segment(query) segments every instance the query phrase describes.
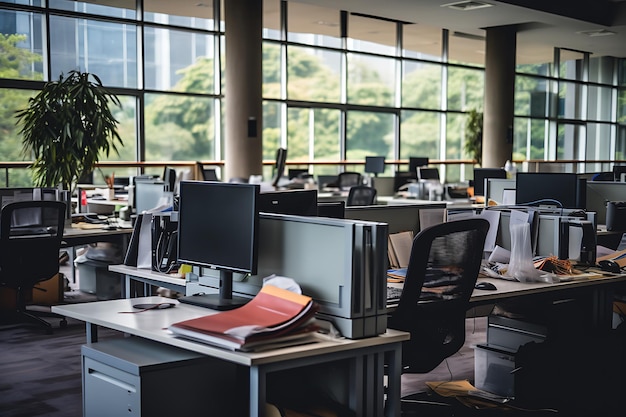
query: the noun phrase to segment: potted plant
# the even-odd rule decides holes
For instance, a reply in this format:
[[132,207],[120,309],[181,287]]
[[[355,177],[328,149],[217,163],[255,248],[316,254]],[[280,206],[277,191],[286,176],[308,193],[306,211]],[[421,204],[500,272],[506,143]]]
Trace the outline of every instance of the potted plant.
[[74,70],[65,75],[61,74],[59,80],[47,82],[35,96],[29,99],[27,107],[15,113],[23,136],[23,153],[34,159],[32,165],[35,186],[54,187],[60,185],[71,193],[76,182],[82,175],[93,170],[102,153],[108,156],[111,150],[118,152],[117,147],[124,145],[117,131],[117,122],[108,106],[113,105],[121,106],[119,99],[103,87],[101,80],[96,75]]
[[482,166],[482,149],[483,127],[483,113],[475,109],[473,109],[468,112],[465,128],[465,140],[464,149],[467,154],[475,161],[478,166]]

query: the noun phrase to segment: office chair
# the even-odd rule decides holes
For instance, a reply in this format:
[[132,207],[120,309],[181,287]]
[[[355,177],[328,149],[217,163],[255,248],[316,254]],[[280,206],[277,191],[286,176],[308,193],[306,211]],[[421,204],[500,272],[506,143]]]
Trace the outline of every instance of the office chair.
[[15,290],[16,295],[15,314],[20,322],[27,323],[34,323],[43,326],[48,334],[52,333],[52,325],[40,317],[56,317],[62,319],[59,326],[64,327],[68,324],[64,317],[53,313],[26,309],[27,296],[37,283],[53,278],[59,271],[59,256],[65,221],[66,203],[59,201],[35,200],[9,203],[4,206],[0,213],[0,286]]
[[338,174],[337,181],[337,186],[340,190],[345,191],[349,190],[353,186],[362,185],[362,177],[360,173],[354,172],[349,172],[345,171],[347,172],[342,172]]
[[[403,373],[428,373],[461,348],[465,342],[465,323],[470,297],[474,289],[483,255],[484,242],[489,228],[489,223],[486,219],[473,218],[438,224],[425,229],[414,237],[404,285],[397,308],[388,319],[388,327],[412,333],[410,340],[402,343],[402,361]],[[410,398],[405,397],[402,404],[406,405]]]
[[352,186],[349,191],[348,197],[346,202],[346,206],[361,206],[374,205],[376,200],[377,191],[375,188],[364,185],[359,185],[355,186]]

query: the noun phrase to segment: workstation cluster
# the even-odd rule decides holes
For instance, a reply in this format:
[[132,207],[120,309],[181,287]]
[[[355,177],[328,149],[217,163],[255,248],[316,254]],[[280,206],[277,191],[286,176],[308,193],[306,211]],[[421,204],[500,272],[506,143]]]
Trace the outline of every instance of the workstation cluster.
[[[250,378],[246,402],[250,415],[264,415],[268,401],[275,393],[270,382],[289,374],[288,370],[312,371],[308,365],[314,363],[327,370],[329,362],[340,363],[347,375],[338,388],[342,402],[360,415],[399,415],[400,351],[407,346],[408,333],[389,330],[402,301],[390,298],[390,287],[404,288],[408,282],[392,285],[387,280],[389,235],[409,231],[417,238],[439,224],[454,224],[469,218],[489,219],[489,230],[475,259],[484,265],[497,246],[514,252],[511,226],[522,211],[532,233],[530,255],[557,259],[582,269],[578,277],[575,272],[549,280],[529,280],[473,274],[473,282],[491,282],[496,290],[472,289],[463,308],[462,320],[471,307],[497,305],[506,312],[521,313],[508,304],[542,305],[534,314],[515,319],[489,311],[489,328],[487,342],[476,349],[476,386],[508,401],[528,395],[528,387],[511,376],[520,347],[528,342],[528,328],[539,325],[544,339],[555,338],[554,318],[569,320],[557,309],[575,305],[581,330],[613,328],[612,296],[624,278],[620,271],[614,274],[597,268],[597,233],[601,213],[590,211],[590,196],[598,183],[574,174],[518,173],[515,179],[485,178],[485,205],[452,208],[446,202],[432,201],[412,204],[353,206],[343,207],[337,217],[321,216],[315,189],[261,191],[261,184],[187,181],[180,182],[177,217],[169,219],[170,231],[176,231],[176,253],[169,244],[166,256],[188,266],[184,273],[170,276],[153,267],[162,263],[156,242],[160,242],[159,236],[151,235],[149,267],[139,268],[132,260],[109,268],[125,276],[127,300],[118,300],[108,308],[132,310],[133,302],[164,302],[164,298],[133,299],[138,295],[150,294],[151,287],[167,287],[182,295],[174,310],[148,312],[155,321],[146,328],[123,317],[98,314],[99,306],[57,307],[54,311],[87,321],[92,332],[95,324],[142,336],[157,342],[151,347],[172,346],[246,367]],[[250,300],[257,294],[268,277],[291,277],[303,293],[312,297],[320,307],[317,317],[324,331],[319,343],[258,353],[240,352],[225,353],[222,349],[174,337],[165,330],[167,323],[238,305],[232,300]],[[375,355],[384,354],[362,370],[372,377],[366,389],[368,399],[355,394],[351,373],[364,357],[360,353],[346,362],[343,355],[353,355],[378,345]],[[501,199],[506,189],[515,193],[510,205],[489,203]],[[393,365],[386,389],[384,379],[376,370]],[[132,292],[130,283],[134,281],[148,285],[141,294]],[[413,287],[413,291],[432,294],[432,283],[425,283],[425,288]],[[199,306],[206,304],[206,298],[218,298],[210,310]],[[441,242],[440,255],[456,252]],[[429,303],[445,300],[448,293],[443,290],[441,299],[428,299]],[[611,182],[612,187],[622,187],[623,183]],[[551,319],[537,323],[537,316]],[[501,362],[503,351],[509,359]],[[497,329],[505,329],[496,338]],[[340,341],[350,341],[350,348]]]

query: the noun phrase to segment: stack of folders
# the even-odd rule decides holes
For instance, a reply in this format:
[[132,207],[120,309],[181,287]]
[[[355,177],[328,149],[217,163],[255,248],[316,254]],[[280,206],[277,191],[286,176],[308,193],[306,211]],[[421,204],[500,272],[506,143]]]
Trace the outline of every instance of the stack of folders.
[[245,305],[239,308],[176,323],[170,325],[169,329],[174,335],[200,342],[218,346],[231,350],[244,351],[257,351],[312,342],[315,338],[313,333],[320,328],[315,322],[314,316],[319,306],[309,297],[271,285],[264,285],[257,295]]
[[388,255],[390,268],[387,273],[388,281],[391,282],[403,282],[406,274],[406,268],[408,267],[413,239],[413,232],[409,231],[405,231],[388,235]]

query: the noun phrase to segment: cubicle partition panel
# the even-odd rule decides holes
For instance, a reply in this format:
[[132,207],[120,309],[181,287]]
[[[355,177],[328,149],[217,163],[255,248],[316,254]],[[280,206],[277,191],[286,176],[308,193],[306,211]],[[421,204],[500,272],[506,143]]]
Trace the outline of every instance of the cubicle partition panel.
[[350,219],[378,222],[387,224],[389,233],[397,233],[407,231],[411,231],[415,234],[419,233],[420,229],[420,210],[433,209],[446,209],[445,203],[434,203],[432,204],[420,204],[382,205],[372,206],[346,207],[345,212],[345,218]]
[[602,225],[606,225],[606,212],[607,202],[612,201],[622,202],[626,200],[626,182],[587,181],[586,200],[586,205],[587,211],[593,211],[597,213],[597,224]]
[[[259,223],[259,231],[258,274],[240,279],[235,278],[232,291],[239,295],[254,296],[262,286],[264,278],[274,274],[294,279],[306,295],[312,296],[319,305],[318,317],[332,323],[345,337],[354,339],[378,335],[386,331],[386,279],[388,226],[382,223],[328,218],[261,213]],[[205,269],[200,278],[201,283],[213,287],[217,285],[217,274],[212,270]]]

